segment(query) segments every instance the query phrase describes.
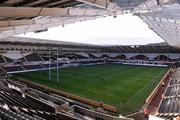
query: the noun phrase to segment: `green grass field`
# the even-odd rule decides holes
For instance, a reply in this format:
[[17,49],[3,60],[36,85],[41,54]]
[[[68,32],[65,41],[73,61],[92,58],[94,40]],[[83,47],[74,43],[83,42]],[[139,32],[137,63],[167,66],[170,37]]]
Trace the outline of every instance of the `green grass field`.
[[168,68],[157,67],[139,66],[124,65],[116,64],[103,64],[105,65],[83,66],[79,67],[69,68],[60,69],[60,82],[56,84],[56,72],[54,69],[52,72],[52,81],[48,81],[48,71],[35,72],[19,74],[17,75],[23,77],[28,80],[42,84],[47,86],[65,91],[83,97],[98,101],[103,101],[103,103],[108,104],[114,106],[118,108],[119,112],[123,113],[132,112],[136,110],[142,106],[145,100],[161,79],[166,72]]

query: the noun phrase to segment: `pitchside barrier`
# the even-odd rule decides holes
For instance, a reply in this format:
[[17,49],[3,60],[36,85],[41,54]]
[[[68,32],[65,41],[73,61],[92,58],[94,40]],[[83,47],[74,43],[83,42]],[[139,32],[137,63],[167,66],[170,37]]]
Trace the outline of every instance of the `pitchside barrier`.
[[79,102],[85,103],[92,106],[99,107],[100,107],[106,110],[113,112],[117,112],[117,108],[113,106],[112,106],[99,102],[85,98],[69,93],[59,90],[48,87],[47,86],[32,82],[20,77],[17,77],[17,80],[24,82],[33,86],[40,87],[51,92],[61,95],[65,97],[70,98],[74,100],[81,101]]

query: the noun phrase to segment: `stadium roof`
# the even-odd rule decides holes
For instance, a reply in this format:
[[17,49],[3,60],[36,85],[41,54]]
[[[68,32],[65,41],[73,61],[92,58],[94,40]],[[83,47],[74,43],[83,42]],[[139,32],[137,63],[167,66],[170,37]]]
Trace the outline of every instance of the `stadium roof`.
[[108,1],[104,0],[99,1],[89,0],[1,0],[0,3],[0,38],[24,33],[31,32],[40,32],[45,31],[50,27],[52,27],[67,24],[71,24],[80,21],[94,19],[98,17],[100,17],[108,15],[113,15],[115,11],[119,11],[120,7],[114,3],[110,2],[106,3]]
[[144,22],[148,24],[149,27],[166,41],[171,45],[175,46],[180,47],[180,16],[179,12],[180,8],[180,0],[0,0],[0,38],[6,37],[29,32],[40,32],[47,31],[51,27],[67,24],[71,24],[80,21],[95,19],[101,17],[112,15],[116,17],[117,14],[122,14],[131,12],[137,15],[144,20]]
[[16,43],[20,42],[18,43],[31,44],[40,44],[44,45],[42,44],[46,45],[44,44],[53,45],[51,44],[58,45],[70,45],[85,46],[95,46],[97,45],[86,44],[80,43],[70,42],[60,41],[54,40],[40,39],[34,38],[20,37],[10,37],[6,38],[2,38],[0,39],[0,43],[6,42],[11,43]]
[[[38,46],[45,47],[45,50],[47,50],[51,48],[54,48],[55,51],[57,48],[62,50],[62,48],[71,48],[79,50],[81,49],[83,53],[84,52],[96,52],[115,53],[180,53],[180,48],[178,48],[171,46],[164,42],[164,43],[151,44],[143,45],[122,45],[114,46],[116,45],[108,46],[102,46],[97,45],[85,44],[69,42],[58,41],[37,39],[32,38],[16,37],[10,37],[6,38],[1,38],[0,41],[0,45],[14,45],[33,46]],[[69,50],[67,49],[66,49],[67,51]],[[69,51],[71,51],[70,49]]]

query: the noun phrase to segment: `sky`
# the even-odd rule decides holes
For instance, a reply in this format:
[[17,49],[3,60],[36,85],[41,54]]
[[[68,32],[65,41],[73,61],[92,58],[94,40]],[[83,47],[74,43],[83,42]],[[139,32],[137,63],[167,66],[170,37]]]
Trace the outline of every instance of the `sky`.
[[21,35],[18,35],[23,37],[38,38],[43,39],[56,40],[70,42],[84,43],[100,45],[142,45],[152,43],[157,43],[165,41],[162,39],[151,30],[148,27],[139,17],[130,15],[131,14],[126,14],[128,15],[120,15],[116,17],[118,18],[114,18],[111,16],[109,17],[99,18],[95,20],[84,21],[82,22],[77,22],[74,24],[65,25],[64,27],[60,26],[52,28],[49,28],[48,31],[40,33],[33,33],[33,32]]

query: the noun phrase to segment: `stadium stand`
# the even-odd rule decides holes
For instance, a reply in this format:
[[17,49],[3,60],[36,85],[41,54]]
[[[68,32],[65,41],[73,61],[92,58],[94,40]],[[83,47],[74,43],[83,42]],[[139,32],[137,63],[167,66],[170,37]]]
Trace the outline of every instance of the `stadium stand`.
[[3,57],[2,56],[1,54],[0,57],[0,64],[5,63],[5,61]]
[[13,61],[14,60],[4,56],[5,61],[8,63],[12,63]]
[[98,57],[94,55],[89,53],[89,58],[94,59],[98,58]]
[[25,57],[29,62],[38,61],[43,61],[43,60],[37,53],[33,53],[29,55],[26,55]]
[[165,90],[164,91],[161,98],[161,102],[159,104],[158,109],[156,115],[156,116],[161,118],[166,119],[172,120],[178,116],[180,112],[180,111],[179,107],[180,109],[179,100],[180,100],[179,95],[179,81],[180,75],[179,77],[180,71],[180,69],[177,65],[177,68],[170,78],[170,79]]
[[68,99],[63,98],[63,97],[51,92],[52,93],[42,91],[39,89],[35,89],[38,87],[31,87],[27,84],[21,81],[15,81],[11,79],[7,78],[1,78],[0,83],[0,118],[9,120],[89,120],[89,118],[94,119],[115,120],[130,120],[132,119],[124,118],[120,118],[102,113],[92,110],[89,109],[85,107],[79,106],[78,103],[71,101],[71,106],[69,103]]
[[129,59],[136,60],[148,60],[149,58],[144,55],[139,54],[137,55],[132,57]]
[[34,65],[30,64],[32,65],[23,65],[22,67],[26,69],[27,70],[40,69],[42,69],[42,66],[38,65]]
[[43,54],[39,54],[40,57],[44,59],[42,60],[49,61],[49,59],[53,60],[57,60],[57,57],[51,54],[49,57],[49,54],[45,53]]
[[75,55],[77,59],[88,59],[88,57],[82,55],[76,54]]
[[[0,50],[3,58],[0,57],[0,74],[5,75],[18,72],[25,72],[36,69],[42,69],[50,67],[61,67],[61,65],[57,66],[59,59],[53,59],[56,50],[58,47],[65,57],[71,60],[64,60],[62,66],[69,65],[85,65],[107,63],[112,63],[136,65],[155,66],[161,66],[165,67],[172,66],[179,60],[180,47],[179,40],[179,26],[180,28],[179,20],[180,0],[59,0],[1,0],[0,3],[1,7],[0,14],[0,38],[4,38],[0,42]],[[10,37],[9,36],[28,33],[29,32],[33,32],[37,33],[46,31],[51,27],[62,25],[62,26],[80,21],[91,20],[101,17],[112,16],[115,18],[120,14],[128,14],[130,13],[139,17],[147,24],[149,28],[169,43],[143,45],[123,46],[96,46],[62,42],[58,43],[54,41],[49,42],[41,40],[33,39]],[[57,113],[52,113],[45,111],[36,110],[35,107],[33,109],[23,108],[22,102],[18,103],[19,98],[23,100],[27,97],[17,94],[18,98],[11,99],[10,94],[16,95],[7,84],[11,86],[8,82],[1,86],[2,101],[0,99],[0,115],[2,119],[36,119],[40,120],[47,119],[51,120],[60,118],[61,119],[74,120],[79,119],[111,119],[112,116],[105,115],[76,106],[74,108],[70,107],[72,111],[65,111]],[[165,78],[164,85],[160,85],[157,90],[163,97],[159,110],[161,112],[158,116],[169,119],[177,115],[173,113],[171,114],[168,112],[179,112],[176,107],[172,107],[179,99],[179,76],[169,82],[169,77]],[[49,53],[47,52],[52,51],[51,61],[45,57],[38,56],[43,52]],[[20,52],[17,54],[13,53],[11,57],[3,54],[8,51],[15,51]],[[76,117],[74,111],[83,113],[82,118]],[[82,54],[74,55],[78,53],[86,53],[94,55],[95,56],[87,56]],[[154,101],[158,101],[159,93],[154,95]],[[18,54],[22,52],[23,57],[18,58]],[[38,101],[35,99],[27,98],[29,101]],[[116,57],[123,54],[127,57]],[[146,58],[140,57],[140,54],[148,57]],[[41,104],[43,98],[39,97]],[[169,108],[162,109],[164,106]],[[10,103],[6,105],[5,101]],[[24,90],[23,93],[27,93]],[[34,93],[30,93],[35,96]]]
[[99,57],[101,58],[108,58],[106,59],[110,58],[107,54],[104,54]]
[[[54,41],[48,41],[47,39],[45,44],[42,40],[36,39],[30,39],[34,42],[28,42],[31,40],[26,38],[11,37],[10,40],[2,41],[0,42],[0,46],[4,46],[5,43],[11,46],[15,44],[22,50],[18,51],[17,52],[16,48],[10,48],[5,52],[3,51],[2,56],[1,54],[0,60],[2,65],[1,70],[10,73],[14,72],[14,73],[32,70],[43,69],[51,67],[53,68],[57,67],[57,62],[60,64],[58,67],[67,66],[71,63],[76,65],[81,64],[86,65],[103,63],[105,62],[111,63],[127,64],[137,65],[160,66],[169,66],[173,64],[178,60],[180,56],[178,55],[179,49],[168,45],[165,43],[156,44],[152,44],[146,45],[146,49],[144,49],[144,46],[133,47],[131,46],[111,46],[111,50],[109,47],[103,46],[90,45],[70,43],[65,43],[61,42],[54,44]],[[56,47],[60,47],[67,50],[59,51],[60,53],[57,58],[57,50],[55,49],[50,50],[50,56],[49,53],[49,46]],[[28,46],[33,46],[33,49],[26,49],[23,44],[28,44]],[[49,56],[51,60],[50,67],[49,64]],[[40,45],[43,49],[39,49]],[[17,42],[18,38],[20,40]],[[6,48],[2,49],[6,50]],[[142,51],[138,51],[141,49]]]
[[[1,74],[6,75],[22,72],[36,71],[43,70],[54,69],[64,67],[71,67],[83,65],[89,65],[110,63],[123,64],[139,65],[160,66],[166,67],[168,66],[172,66],[178,61],[180,56],[178,53],[180,50],[164,43],[158,44],[152,44],[144,46],[139,46],[143,51],[140,52],[138,47],[131,48],[131,46],[111,46],[111,48],[104,46],[87,45],[81,44],[65,43],[59,43],[55,44],[50,41],[47,43],[42,43],[41,40],[36,39],[36,43],[30,42],[18,42],[16,46],[22,49],[18,51],[9,50],[1,54],[0,59],[1,63],[0,70]],[[123,119],[127,120],[130,118],[125,118],[114,116],[110,114],[106,111],[104,112],[93,109],[83,102],[75,99],[59,94],[54,91],[27,83],[20,80],[14,82],[13,78],[3,77],[0,81],[1,87],[0,91],[1,105],[2,110],[1,115],[4,118],[10,119],[15,116],[14,118],[24,119],[24,116],[29,119],[34,115],[33,119],[50,119],[55,120],[60,118],[70,120],[81,120],[98,119],[111,120],[109,119],[123,120]],[[179,89],[178,82],[178,78],[172,79],[169,83],[169,79],[164,79],[164,86],[160,86],[153,97],[151,102],[149,104],[148,110],[153,111],[158,110],[158,114],[155,116],[162,116],[170,113],[166,112],[174,111],[173,106],[177,103],[167,104],[171,101],[179,101],[173,97],[180,93],[176,91]],[[132,115],[133,118],[136,119],[146,118],[143,112]],[[57,47],[63,48],[67,50],[60,51],[57,57]],[[33,48],[27,49],[23,46],[27,44]],[[166,89],[166,93],[163,98],[161,97]],[[148,51],[143,47],[152,48]],[[49,50],[49,46],[53,46],[51,50]],[[164,105],[170,108],[164,109]],[[4,44],[1,40],[0,46]],[[159,48],[163,48],[160,53]],[[3,110],[7,110],[5,115]],[[9,42],[7,43],[11,45],[13,43]],[[14,40],[13,44],[17,42]],[[163,102],[163,106],[158,104],[162,104]],[[176,116],[176,112],[173,116]],[[38,49],[41,47],[43,49]],[[97,105],[99,106],[99,102]],[[22,39],[25,40],[26,38]],[[170,76],[166,77],[169,78]]]
[[119,60],[123,59],[122,60],[126,59],[126,57],[123,53],[122,55],[119,55],[112,58],[115,59],[121,59]]
[[11,65],[9,66],[4,66],[2,67],[5,71],[10,72],[18,71],[22,71],[24,69],[19,65]]

